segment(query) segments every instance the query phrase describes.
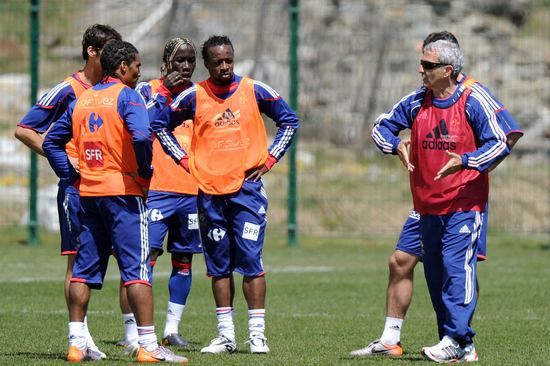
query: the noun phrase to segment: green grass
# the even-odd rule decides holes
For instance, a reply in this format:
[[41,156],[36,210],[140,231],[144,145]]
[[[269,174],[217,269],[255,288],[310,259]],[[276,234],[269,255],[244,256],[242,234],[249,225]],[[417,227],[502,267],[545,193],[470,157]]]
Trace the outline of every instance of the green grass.
[[[236,297],[236,321],[239,353],[231,355],[202,356],[198,350],[216,334],[216,324],[209,280],[204,275],[204,265],[201,257],[195,257],[193,289],[179,330],[193,342],[193,347],[184,353],[193,365],[377,365],[427,364],[419,355],[420,347],[437,343],[435,320],[428,297],[421,266],[416,269],[415,295],[401,338],[407,354],[399,360],[379,359],[348,359],[349,350],[363,346],[380,335],[383,324],[387,271],[386,260],[392,249],[393,239],[367,242],[356,239],[301,237],[299,248],[288,248],[283,237],[272,237],[267,239],[264,260],[268,275],[267,335],[272,352],[267,355],[248,355],[243,343],[246,339],[246,311],[240,287]],[[522,238],[490,237],[489,260],[479,266],[481,297],[473,324],[478,333],[476,344],[481,360],[478,365],[549,365],[550,351],[547,341],[550,329],[548,312],[550,264],[550,247],[547,243]],[[58,256],[57,235],[41,234],[42,244],[36,247],[23,246],[25,232],[13,229],[0,231],[0,365],[46,365],[65,364],[67,316],[62,290],[62,280],[65,269],[65,259]],[[93,293],[89,311],[89,324],[96,341],[110,359],[102,364],[128,364],[128,359],[113,344],[122,337],[122,322],[118,307],[116,266],[111,263],[104,289]],[[155,271],[155,316],[158,334],[163,330],[167,297],[168,258],[162,256]]]

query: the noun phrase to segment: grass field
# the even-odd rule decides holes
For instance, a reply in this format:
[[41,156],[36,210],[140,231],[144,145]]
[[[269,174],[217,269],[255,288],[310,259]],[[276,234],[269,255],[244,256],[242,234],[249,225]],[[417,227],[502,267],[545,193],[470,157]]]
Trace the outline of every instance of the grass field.
[[[264,261],[268,275],[267,335],[272,353],[265,355],[250,355],[246,353],[246,312],[242,294],[238,290],[235,308],[239,352],[231,355],[201,355],[199,349],[215,336],[216,324],[209,280],[204,275],[204,264],[201,257],[197,257],[194,266],[194,284],[181,327],[181,333],[193,342],[192,348],[183,352],[190,360],[191,365],[380,365],[427,364],[419,355],[420,347],[437,343],[435,319],[428,297],[421,266],[416,271],[415,295],[402,335],[406,355],[400,359],[350,359],[347,355],[351,350],[362,346],[380,335],[383,324],[387,271],[386,260],[392,249],[394,237],[377,242],[328,238],[302,237],[298,248],[288,248],[283,237],[269,237],[266,244]],[[550,322],[549,309],[550,247],[547,242],[518,238],[489,237],[489,260],[479,266],[481,296],[474,322],[478,335],[475,340],[480,359],[479,365],[550,365]],[[41,246],[31,247],[21,244],[26,234],[16,230],[3,230],[0,237],[0,365],[48,365],[65,364],[67,313],[62,294],[62,280],[65,268],[65,259],[58,256],[57,235],[43,233]],[[117,292],[118,276],[112,264],[103,290],[93,292],[89,313],[89,323],[96,342],[110,358],[102,364],[115,365],[128,364],[129,360],[113,345],[122,337],[122,322],[118,306]],[[158,334],[162,332],[167,298],[168,257],[159,259],[155,281],[155,316]]]

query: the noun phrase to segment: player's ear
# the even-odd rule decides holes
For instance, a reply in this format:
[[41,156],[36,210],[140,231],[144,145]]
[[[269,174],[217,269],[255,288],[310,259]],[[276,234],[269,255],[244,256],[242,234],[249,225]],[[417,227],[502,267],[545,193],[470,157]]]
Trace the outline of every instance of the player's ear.
[[125,74],[128,70],[129,66],[126,61],[122,61],[120,65],[120,70],[122,74]]
[[446,73],[447,71],[449,76],[453,74],[452,73],[454,69],[455,68],[451,65],[444,66],[446,67]]
[[86,50],[87,50],[88,58],[93,57],[99,57],[99,53],[97,49],[92,46],[88,46]]

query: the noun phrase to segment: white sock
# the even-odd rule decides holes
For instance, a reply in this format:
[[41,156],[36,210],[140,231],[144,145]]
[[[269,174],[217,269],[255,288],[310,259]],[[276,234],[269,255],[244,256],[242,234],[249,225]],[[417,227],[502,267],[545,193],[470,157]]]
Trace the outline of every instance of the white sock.
[[146,349],[146,351],[151,352],[157,349],[158,345],[157,337],[156,337],[154,325],[150,326],[137,326],[138,333],[139,337],[139,346]]
[[137,325],[135,317],[133,313],[128,313],[126,314],[122,314],[124,325],[124,338],[126,342],[130,344],[135,343],[138,341],[138,334]]
[[265,337],[265,309],[249,309],[248,314],[249,318],[248,323],[250,337],[259,336]]
[[87,341],[87,343],[91,346],[95,346],[95,344],[91,335],[88,328],[87,320],[87,316],[84,317],[84,323],[83,321],[85,334]]
[[233,307],[220,307],[216,309],[216,314],[218,322],[218,334],[226,337],[231,340],[235,340],[235,329],[233,319]]
[[386,317],[385,325],[383,333],[380,339],[382,343],[389,345],[394,345],[400,342],[400,335],[402,326],[404,319],[394,318],[390,317]]
[[185,308],[185,305],[178,304],[170,302],[168,302],[168,306],[165,326],[164,333],[163,337],[166,337],[171,334],[178,334],[180,321]]
[[82,350],[87,348],[87,339],[85,327],[85,322],[68,322],[68,332],[69,346],[75,346]]

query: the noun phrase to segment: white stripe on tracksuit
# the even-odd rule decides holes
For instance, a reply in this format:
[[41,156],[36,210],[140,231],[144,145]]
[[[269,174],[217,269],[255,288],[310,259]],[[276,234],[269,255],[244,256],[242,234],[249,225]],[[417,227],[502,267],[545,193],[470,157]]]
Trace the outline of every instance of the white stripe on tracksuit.
[[149,246],[148,223],[148,213],[147,208],[142,197],[136,197],[138,204],[140,215],[140,222],[141,244],[140,269],[140,280],[146,281],[150,281],[148,268],[147,264],[149,256]]
[[49,106],[49,105],[60,90],[71,84],[70,83],[66,81],[57,85],[53,88],[45,95],[43,96],[37,104],[41,105],[42,106]]
[[473,300],[475,296],[475,291],[476,287],[474,277],[475,279],[475,270],[470,263],[473,257],[474,253],[473,246],[478,240],[481,229],[482,222],[480,213],[476,211],[474,226],[473,230],[471,234],[471,240],[466,253],[464,265],[464,269],[466,273],[465,278],[465,304],[469,304]]

